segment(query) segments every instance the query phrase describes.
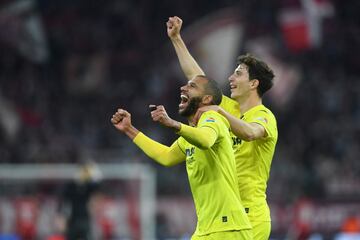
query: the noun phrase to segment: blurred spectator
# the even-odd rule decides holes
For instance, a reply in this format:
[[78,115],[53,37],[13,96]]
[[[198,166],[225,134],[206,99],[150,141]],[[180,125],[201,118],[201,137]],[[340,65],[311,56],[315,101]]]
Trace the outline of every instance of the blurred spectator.
[[360,234],[360,222],[359,218],[355,215],[350,215],[350,216],[346,218],[343,224],[341,231],[345,233],[356,233]]
[[81,165],[78,173],[76,177],[75,181],[69,183],[65,187],[63,195],[63,204],[62,208],[65,213],[66,221],[66,239],[77,240],[88,240],[93,239],[91,235],[91,218],[89,210],[89,205],[92,200],[97,199],[94,195],[98,189],[99,182],[101,173],[97,167],[94,162],[88,162]]
[[360,222],[359,218],[355,215],[351,214],[345,220],[342,226],[341,231],[342,232],[337,235],[336,234],[335,240],[355,240],[360,239]]

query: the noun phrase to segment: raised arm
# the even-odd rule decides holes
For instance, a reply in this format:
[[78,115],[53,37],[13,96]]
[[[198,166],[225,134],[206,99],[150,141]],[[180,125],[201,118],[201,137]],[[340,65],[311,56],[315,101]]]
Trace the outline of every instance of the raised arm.
[[193,79],[195,76],[200,75],[205,75],[203,71],[195,60],[190,53],[181,37],[180,31],[182,26],[182,19],[176,16],[172,17],[169,17],[169,19],[166,24],[167,26],[167,32],[170,39],[174,47],[181,66],[182,70],[187,78],[189,80]]
[[126,111],[122,109],[118,109],[118,110],[112,117],[111,121],[116,129],[125,134],[148,156],[154,160],[162,165],[167,166],[172,166],[185,161],[185,154],[181,150],[176,141],[169,147],[155,141],[146,136],[133,126],[131,122],[131,115]]

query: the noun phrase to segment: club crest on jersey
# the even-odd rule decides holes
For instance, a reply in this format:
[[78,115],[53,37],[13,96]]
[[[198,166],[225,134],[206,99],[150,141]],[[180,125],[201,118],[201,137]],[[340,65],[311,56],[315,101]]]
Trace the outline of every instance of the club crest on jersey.
[[205,119],[205,122],[215,122],[215,119],[212,117],[207,117],[209,118]]

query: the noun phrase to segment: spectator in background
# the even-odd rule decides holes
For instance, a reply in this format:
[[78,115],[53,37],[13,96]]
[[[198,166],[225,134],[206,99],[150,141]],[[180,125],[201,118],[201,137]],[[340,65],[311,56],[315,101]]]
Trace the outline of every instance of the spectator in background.
[[360,219],[354,214],[350,214],[344,221],[341,228],[341,233],[340,233],[333,239],[338,240],[356,240],[360,239]]
[[99,185],[99,181],[101,178],[101,173],[97,166],[94,162],[86,162],[80,166],[80,167],[75,180],[66,185],[63,194],[63,203],[62,210],[64,211],[66,219],[66,239],[71,240],[87,240],[92,239],[91,234],[91,217],[89,211],[89,204],[97,190]]

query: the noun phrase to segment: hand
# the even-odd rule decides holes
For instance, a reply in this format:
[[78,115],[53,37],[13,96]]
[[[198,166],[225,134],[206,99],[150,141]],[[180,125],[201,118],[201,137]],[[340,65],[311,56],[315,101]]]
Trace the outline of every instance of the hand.
[[167,26],[167,33],[170,39],[174,39],[180,37],[180,32],[182,25],[182,19],[176,16],[172,17],[169,17],[169,19],[166,24]]
[[199,108],[198,109],[194,116],[192,123],[196,125],[194,126],[196,126],[200,118],[203,113],[211,110],[218,112],[220,112],[221,109],[222,108],[217,105],[212,105],[208,106],[204,106]]
[[170,118],[167,113],[163,105],[157,105],[159,106],[153,105],[149,105],[149,107],[152,111],[151,112],[151,116],[153,120],[153,121],[158,122],[164,126],[175,129],[176,131],[180,130],[180,123]]
[[131,114],[127,112],[128,111],[122,109],[118,109],[112,117],[111,120],[112,124],[114,125],[116,129],[121,130],[119,131],[124,132],[131,127],[132,127],[131,120]]

